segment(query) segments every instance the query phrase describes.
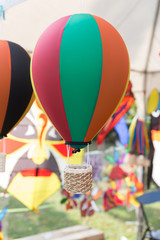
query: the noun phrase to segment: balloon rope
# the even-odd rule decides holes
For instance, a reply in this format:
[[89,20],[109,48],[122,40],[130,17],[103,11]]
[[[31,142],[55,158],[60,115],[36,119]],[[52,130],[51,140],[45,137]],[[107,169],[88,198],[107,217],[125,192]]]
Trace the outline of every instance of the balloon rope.
[[87,169],[90,164],[89,149],[89,144],[87,144]]
[[67,165],[69,165],[69,159],[70,147],[69,145],[66,145],[67,149]]
[[3,153],[6,153],[6,147],[5,136],[2,141],[3,141]]

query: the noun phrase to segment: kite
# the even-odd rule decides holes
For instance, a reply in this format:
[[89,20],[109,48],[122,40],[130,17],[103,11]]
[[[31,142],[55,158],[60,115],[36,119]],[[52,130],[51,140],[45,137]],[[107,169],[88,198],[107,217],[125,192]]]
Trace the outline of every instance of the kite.
[[[128,87],[126,92],[121,102],[116,111],[108,121],[97,136],[96,143],[98,145],[102,144],[104,140],[107,135],[115,126],[124,115],[129,109],[133,104],[134,103],[134,99],[133,94],[131,90],[132,85],[130,81],[129,82]],[[126,144],[126,141],[125,142]]]
[[[8,136],[5,140],[6,142],[6,151],[7,155],[6,164],[6,172],[0,174],[0,182],[1,186],[17,199],[23,203],[27,207],[32,210],[36,210],[40,204],[42,204],[45,200],[59,189],[63,180],[62,172],[66,164],[67,156],[66,146],[63,141],[46,116],[42,111],[38,103],[35,101],[31,109],[26,116],[21,122]],[[78,164],[82,163],[83,153],[78,153],[78,158],[76,159],[70,150],[70,163],[75,162]],[[0,151],[3,147],[2,141],[0,143]]]
[[143,120],[144,119],[141,119],[136,116],[132,121],[132,122],[129,129],[130,135],[128,146],[128,151],[132,154],[137,154],[137,155],[141,154],[147,156],[149,153],[149,140],[148,136],[147,129]]
[[124,146],[126,147],[128,143],[129,139],[129,132],[127,124],[124,115],[114,127],[114,129],[117,133],[119,137],[120,143]]
[[143,184],[137,177],[134,172],[131,172],[125,180],[128,187],[127,189],[126,198],[126,203],[127,207],[129,207],[131,203],[134,206],[139,206],[139,204],[136,200],[136,197],[142,194],[143,194],[144,190],[144,188]]
[[124,205],[124,201],[120,199],[116,193],[113,189],[109,188],[108,190],[103,193],[103,206],[105,211],[107,211],[118,206],[120,206]]
[[109,179],[113,181],[123,179],[127,177],[128,176],[128,172],[127,174],[123,169],[118,166],[114,166],[116,167],[113,167],[111,172],[109,176]]
[[159,108],[159,94],[157,89],[153,89],[150,95],[149,96],[147,106],[147,113],[150,114],[154,111],[158,110]]

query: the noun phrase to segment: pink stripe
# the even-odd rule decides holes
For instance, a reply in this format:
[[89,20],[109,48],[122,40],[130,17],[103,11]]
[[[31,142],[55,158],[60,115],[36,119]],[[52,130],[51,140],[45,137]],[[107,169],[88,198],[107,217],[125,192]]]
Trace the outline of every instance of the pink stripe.
[[59,66],[59,57],[61,40],[64,29],[67,22],[70,16],[62,18],[50,25],[40,37],[35,48],[32,60],[32,75],[35,88],[37,94],[42,106],[44,109],[50,120],[63,138],[67,141],[71,141],[71,137],[70,132],[68,125],[63,102],[61,91],[60,81]]

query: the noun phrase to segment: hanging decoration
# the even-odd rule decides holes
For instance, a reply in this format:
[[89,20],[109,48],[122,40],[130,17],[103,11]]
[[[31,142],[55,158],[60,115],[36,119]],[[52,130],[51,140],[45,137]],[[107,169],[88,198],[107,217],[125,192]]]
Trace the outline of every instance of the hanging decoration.
[[[33,54],[31,68],[33,84],[38,98],[51,121],[67,143],[74,147],[82,148],[87,145],[109,118],[117,106],[125,92],[129,74],[129,59],[126,47],[120,35],[111,25],[101,18],[87,14],[76,14],[61,19],[50,25],[42,35],[38,41]],[[117,82],[121,82],[120,87],[117,88]],[[61,92],[59,92],[59,83],[61,87]],[[45,82],[42,77],[45,73]],[[111,104],[104,105],[112,100]],[[61,25],[63,31],[59,30]]]
[[119,138],[120,143],[125,147],[127,147],[129,139],[129,131],[125,117],[123,116],[119,121],[114,127],[114,129],[117,133]]
[[92,216],[95,212],[99,212],[100,210],[97,205],[96,203],[96,199],[97,200],[101,197],[102,193],[102,190],[97,186],[95,186],[92,190],[92,191],[87,193],[84,195],[82,195],[80,205],[81,216],[83,217],[88,216]]
[[152,177],[157,186],[160,187],[160,178],[159,174],[160,168],[159,169],[160,163],[160,149],[159,151],[160,143],[160,130],[151,130],[151,135],[153,143],[154,149],[153,162]]
[[150,95],[149,96],[147,106],[147,113],[150,114],[158,108],[160,100],[159,102],[159,93],[157,89],[153,89]]
[[[103,143],[105,138],[110,131],[114,128],[124,115],[129,109],[133,104],[134,102],[134,97],[131,89],[132,87],[132,85],[130,81],[129,82],[126,93],[125,94],[120,104],[115,112],[109,120],[105,125],[97,136],[96,143],[98,145],[102,144]],[[128,132],[125,126],[124,126],[126,134],[124,139],[124,136],[122,140],[121,134],[120,136],[120,140],[123,145],[127,145],[126,143],[128,139]],[[120,132],[119,133],[120,135]]]
[[143,183],[139,180],[134,172],[130,172],[130,173],[127,178],[125,178],[126,183],[128,187],[127,189],[126,198],[126,204],[128,208],[129,208],[131,204],[134,206],[139,206],[139,204],[136,199],[136,197],[142,194],[143,194],[144,190],[144,188]]
[[[131,161],[135,158],[136,163],[135,164],[143,166],[148,166],[148,161],[146,161],[147,156],[148,157],[150,149],[149,146],[149,140],[146,126],[145,125],[144,121],[136,116],[132,121],[132,122],[129,129],[130,135],[128,146],[128,150],[131,155],[126,156],[128,157],[128,158],[133,155],[134,155],[132,160]],[[137,157],[139,158],[137,161]],[[129,159],[128,161],[130,161]]]
[[127,172],[125,172],[120,166],[116,166],[114,167],[113,167],[111,172],[109,176],[109,179],[113,181],[123,179],[128,176]]
[[[110,117],[116,109],[124,95],[128,84],[129,76],[129,58],[126,46],[120,35],[114,28],[114,27],[104,20],[96,16],[89,14],[76,14],[64,17],[51,24],[40,37],[33,52],[31,67],[32,81],[34,89],[38,99],[44,110],[55,127],[68,145],[73,148],[74,153],[87,146]],[[76,189],[84,189],[84,186],[80,187],[81,184],[88,184],[88,176],[92,175],[91,171],[91,166],[70,166],[66,167],[64,174],[67,178],[72,176],[77,175],[77,184],[79,181],[79,187]],[[74,186],[72,179],[72,187]]]
[[33,91],[30,78],[30,57],[24,49],[18,45],[12,42],[1,40],[0,43],[0,75],[1,79],[0,84],[0,97],[1,95],[0,102],[1,111],[0,120],[0,137],[3,138],[21,121],[28,111],[33,103],[34,97]]
[[[37,209],[45,200],[56,192],[61,186],[61,182],[63,182],[63,171],[67,160],[66,147],[62,139],[57,132],[41,109],[37,101],[35,101],[30,110],[22,121],[12,131],[5,140],[6,150],[6,170],[4,173],[0,173],[0,186],[31,210],[37,211]],[[69,155],[71,163],[81,164],[83,159],[83,150],[79,153],[77,153],[78,157],[76,160],[74,155],[70,149]],[[3,140],[0,143],[0,151],[3,151]]]
[[97,200],[101,197],[102,193],[102,190],[97,186],[95,186],[92,190],[92,191],[82,195],[80,194],[72,194],[68,193],[65,189],[60,190],[63,197],[61,201],[61,204],[65,204],[65,208],[67,211],[78,207],[80,210],[81,215],[82,217],[91,216],[96,212],[99,212],[100,210],[96,203],[96,199]]
[[[131,206],[135,207],[139,206],[136,200],[136,196],[137,196],[143,193],[144,189],[143,187],[143,183],[140,181],[136,175],[137,166],[143,166],[144,162],[141,161],[137,162],[136,168],[132,167],[135,166],[135,161],[134,163],[130,161],[127,160],[129,154],[123,154],[120,158],[119,154],[120,152],[116,149],[114,149],[113,153],[113,157],[108,155],[106,157],[107,162],[108,160],[110,167],[112,164],[112,169],[111,167],[109,172],[108,170],[107,177],[108,175],[107,182],[107,189],[104,193],[104,205],[106,206],[106,210],[114,207],[114,206],[113,202],[117,200],[117,206],[120,200],[120,205],[122,203],[127,206],[128,210]],[[148,161],[146,158],[146,166],[148,166]],[[140,159],[142,155],[141,155],[136,158],[140,160]],[[132,157],[135,156],[130,154]],[[105,203],[106,200],[106,205]],[[116,202],[115,205],[116,207]]]
[[108,190],[104,192],[103,197],[103,206],[105,211],[107,211],[118,206],[120,206],[124,205],[124,201],[119,198],[116,192],[117,191],[115,191],[111,188],[108,189]]
[[63,190],[62,188],[61,193],[64,197],[61,201],[60,203],[63,204],[65,203],[66,205],[66,210],[72,209],[78,206],[78,205],[75,199],[77,197],[75,193],[75,195],[68,193],[64,188]]
[[[64,170],[64,189],[65,189],[69,192],[74,194],[78,193],[82,193],[82,194],[86,193],[90,191],[92,187],[92,166],[90,165],[89,156],[88,154],[87,164],[77,165],[69,165],[69,148],[67,149],[68,155],[68,157],[67,164]],[[89,151],[88,152],[89,154]]]

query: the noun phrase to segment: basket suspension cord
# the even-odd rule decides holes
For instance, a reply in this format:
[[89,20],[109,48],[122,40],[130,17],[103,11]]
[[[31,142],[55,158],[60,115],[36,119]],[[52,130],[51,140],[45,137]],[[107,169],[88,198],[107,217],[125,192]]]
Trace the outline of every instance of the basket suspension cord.
[[67,165],[69,165],[69,159],[70,147],[69,145],[66,145],[67,149]]
[[6,153],[6,143],[5,138],[4,136],[2,140],[3,144],[3,153]]
[[5,172],[6,158],[6,146],[5,137],[3,137],[2,142],[2,152],[0,154],[0,172]]
[[87,145],[87,169],[90,165],[90,161],[89,150],[89,142]]

